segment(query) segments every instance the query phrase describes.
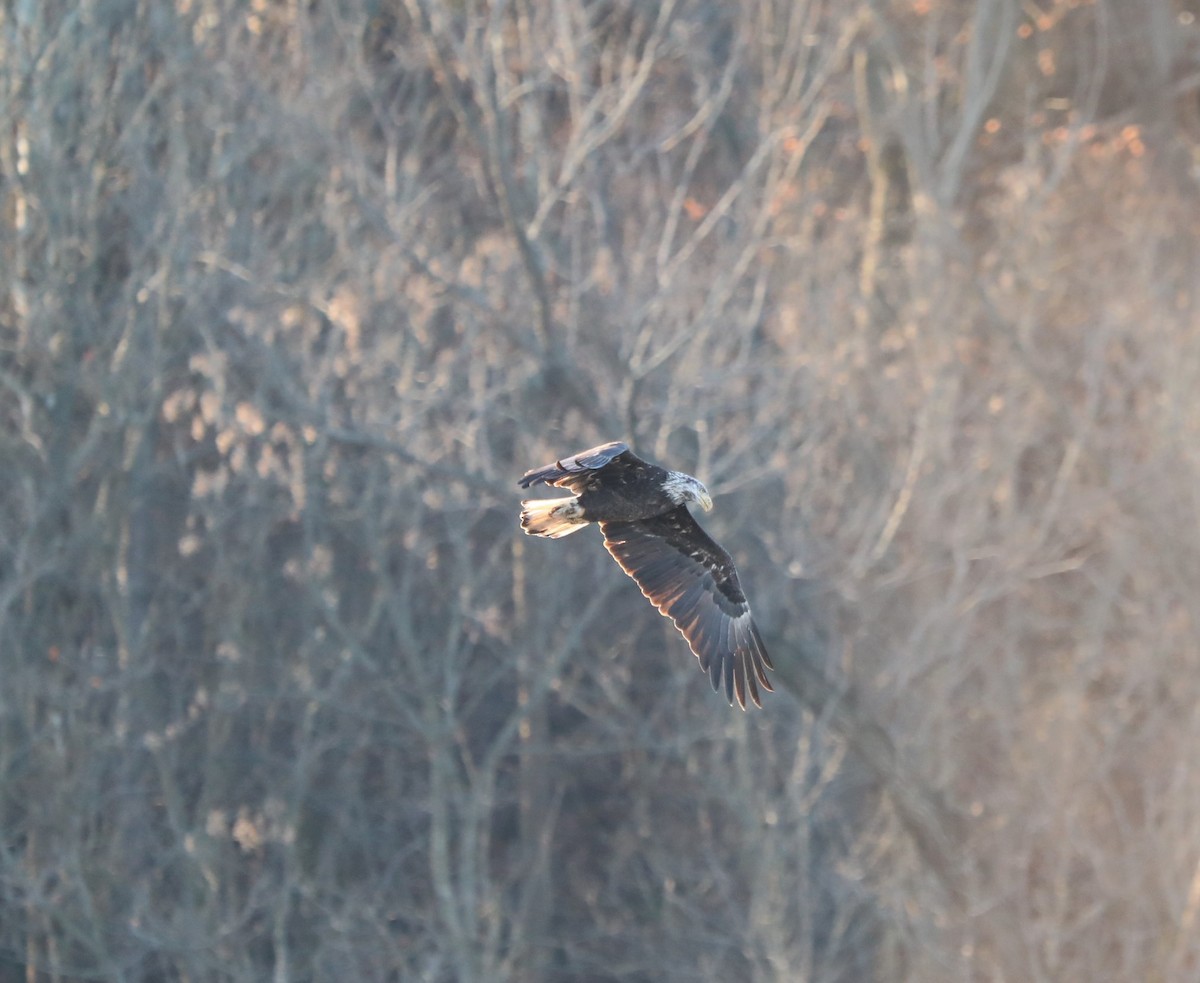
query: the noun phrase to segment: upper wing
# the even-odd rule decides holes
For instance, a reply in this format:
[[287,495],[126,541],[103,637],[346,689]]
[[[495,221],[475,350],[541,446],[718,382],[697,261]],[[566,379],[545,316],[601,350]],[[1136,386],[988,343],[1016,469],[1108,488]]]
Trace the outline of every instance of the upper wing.
[[645,520],[601,523],[607,549],[662,614],[671,618],[710,677],[714,690],[718,690],[722,680],[731,705],[735,697],[745,709],[747,687],[753,704],[762,707],[757,684],[772,692],[765,670],[773,667],[742,591],[730,556],[701,529],[684,505],[665,514]]
[[583,473],[603,468],[620,455],[629,451],[627,443],[617,441],[606,443],[579,453],[562,461],[528,471],[518,482],[521,488],[525,488],[541,483],[558,485],[569,484],[570,479]]

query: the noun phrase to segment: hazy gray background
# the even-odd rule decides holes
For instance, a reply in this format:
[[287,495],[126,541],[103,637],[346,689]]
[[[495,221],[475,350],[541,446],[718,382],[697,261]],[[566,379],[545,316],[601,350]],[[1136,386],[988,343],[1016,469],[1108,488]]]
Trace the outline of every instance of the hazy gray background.
[[[1193,981],[1200,976],[1200,323],[1200,42],[1197,0],[928,0],[691,2],[339,0],[9,0],[0,19],[0,981],[793,981]],[[779,671],[765,710],[742,714],[712,694],[686,647],[588,533],[555,544],[519,535],[516,478],[527,468],[609,438],[703,478],[719,503],[705,524],[736,556]]]

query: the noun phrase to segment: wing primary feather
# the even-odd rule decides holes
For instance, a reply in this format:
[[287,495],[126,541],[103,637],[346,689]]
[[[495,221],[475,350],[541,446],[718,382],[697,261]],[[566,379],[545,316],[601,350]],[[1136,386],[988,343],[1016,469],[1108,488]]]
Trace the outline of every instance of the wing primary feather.
[[762,662],[766,668],[773,669],[775,668],[768,654],[756,624],[751,619],[750,630],[752,639]]
[[[751,699],[756,706],[761,708],[762,704],[756,681],[755,672],[746,671],[746,678]],[[757,668],[754,670],[757,672]]]
[[[719,622],[711,628],[714,638],[712,652],[712,658],[721,666],[722,685],[731,704],[733,699],[732,686],[732,681],[729,651],[721,639],[721,632],[722,626]],[[719,615],[714,616],[719,619]]]
[[742,709],[746,709],[746,680],[747,676],[745,662],[745,654],[735,643],[731,656],[736,697]]
[[727,626],[727,620],[719,609],[710,609],[710,613],[707,621],[710,633],[710,643],[713,653],[713,657],[721,664],[722,678],[728,692],[727,694],[731,704],[733,698],[729,683],[727,660],[729,649],[725,630]]
[[750,641],[754,655],[754,664],[755,672],[766,691],[773,692],[773,687],[766,674],[766,668],[774,668],[769,658],[756,625],[751,620],[750,631]]
[[727,651],[721,653],[721,657],[723,665],[724,685],[726,693],[730,706],[732,706],[735,698],[734,689],[734,670],[735,656]]
[[722,660],[718,653],[709,658],[708,671],[712,687],[715,692],[720,692],[720,684],[722,676]]
[[756,676],[762,671],[759,665],[751,634],[747,627],[747,620],[740,616],[735,623],[735,645],[739,662],[745,677],[750,698],[756,706],[762,707],[758,689]]

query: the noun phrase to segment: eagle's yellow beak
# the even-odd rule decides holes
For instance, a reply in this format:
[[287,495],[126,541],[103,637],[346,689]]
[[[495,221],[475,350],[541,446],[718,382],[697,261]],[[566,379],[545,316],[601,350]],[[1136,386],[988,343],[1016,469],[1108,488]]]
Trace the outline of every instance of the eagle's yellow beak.
[[711,496],[705,491],[701,491],[699,494],[699,501],[705,512],[710,512],[713,508],[713,502]]

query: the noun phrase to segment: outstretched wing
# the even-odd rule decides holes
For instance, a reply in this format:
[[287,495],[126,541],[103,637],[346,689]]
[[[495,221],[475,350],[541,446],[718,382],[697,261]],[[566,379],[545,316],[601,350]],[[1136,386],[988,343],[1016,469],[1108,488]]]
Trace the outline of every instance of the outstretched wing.
[[717,691],[723,681],[727,697],[745,708],[747,689],[754,704],[761,707],[758,685],[772,692],[765,670],[773,667],[742,591],[731,557],[701,529],[684,505],[662,515],[643,520],[600,523],[608,551],[663,615],[670,617],[685,638]]
[[518,482],[520,487],[527,488],[540,483],[570,487],[571,479],[603,468],[622,454],[629,452],[627,443],[616,441],[603,444],[578,453],[573,456],[546,466],[528,471]]

